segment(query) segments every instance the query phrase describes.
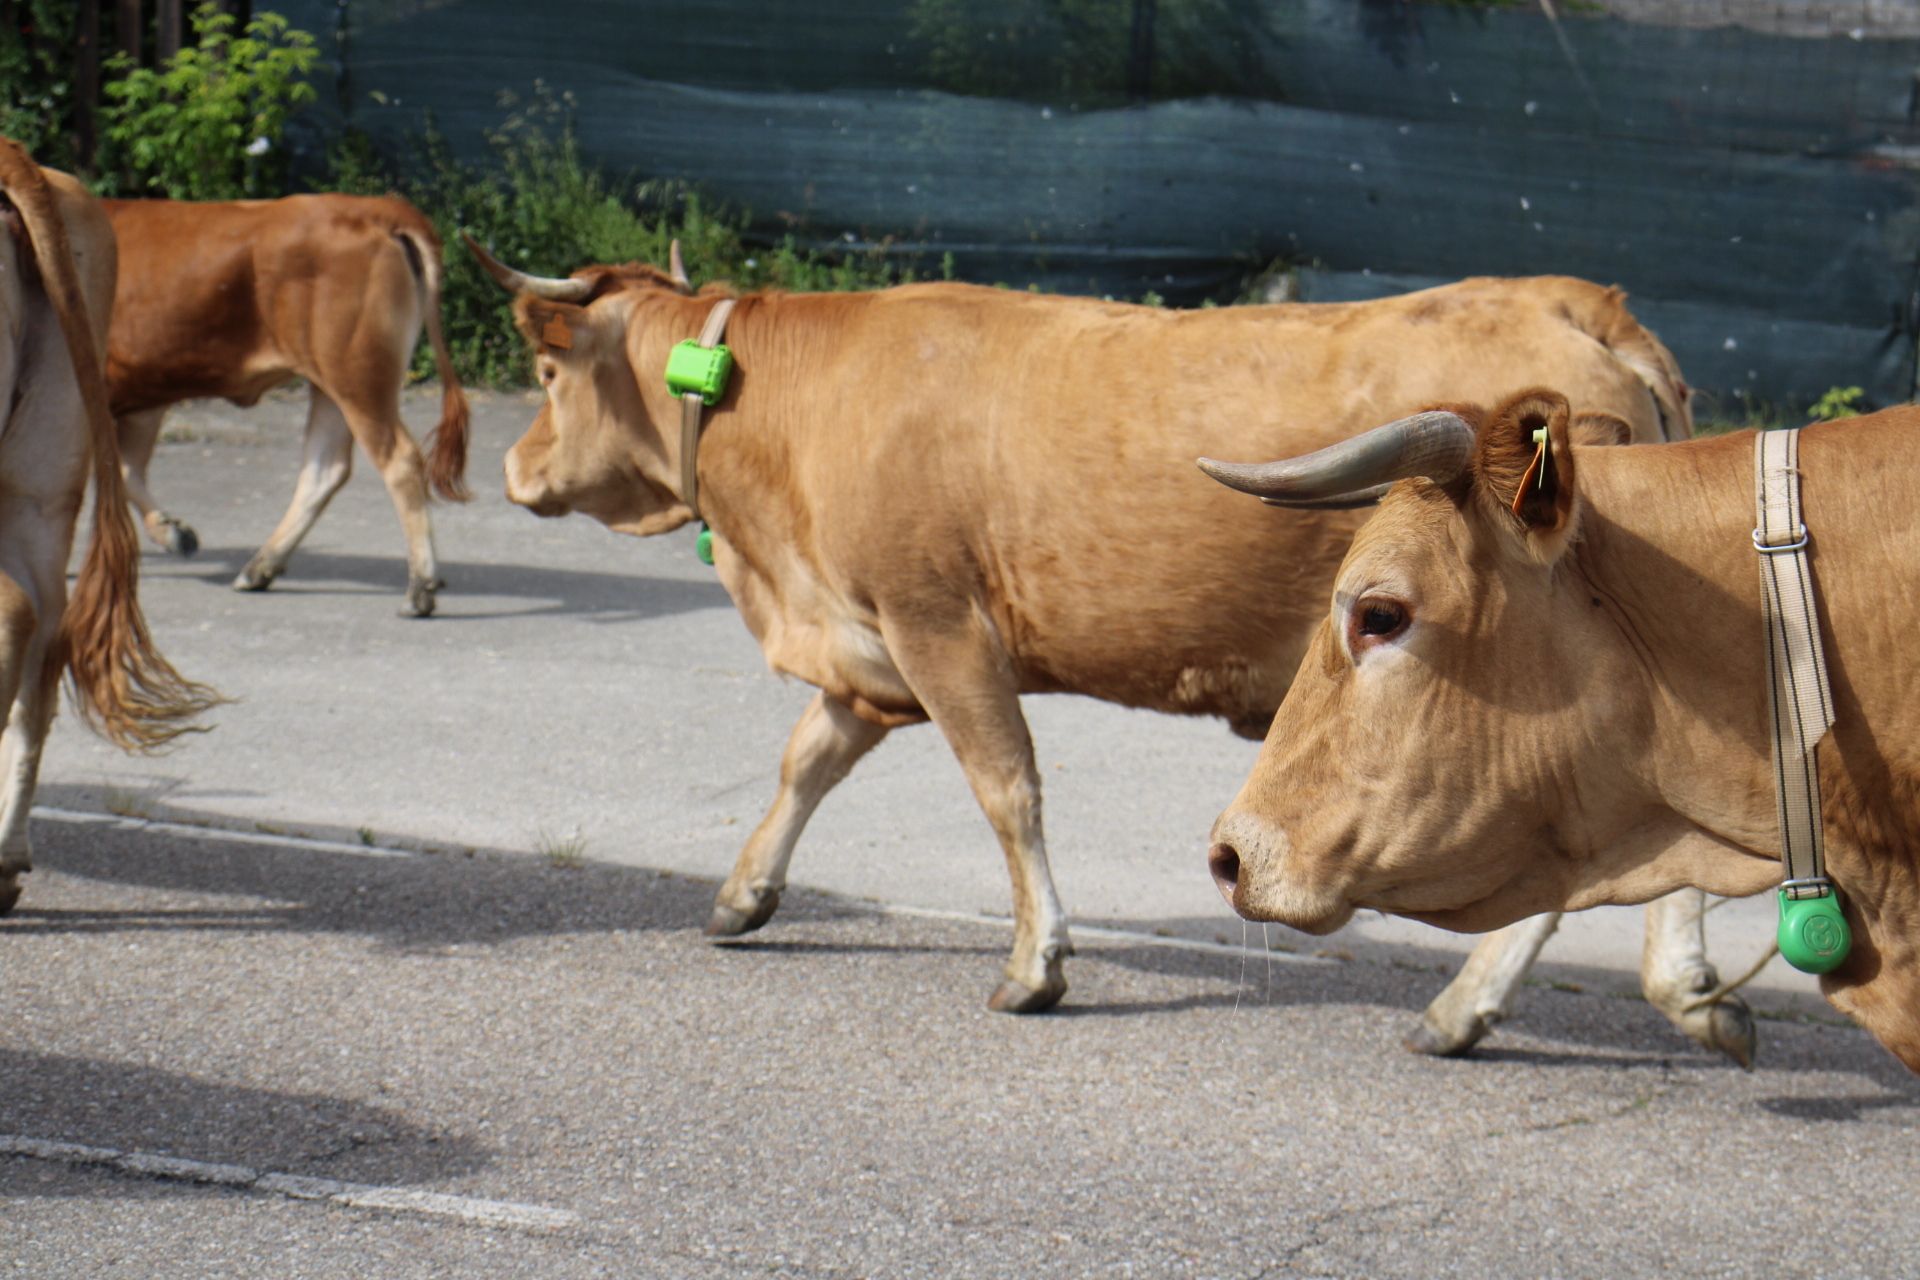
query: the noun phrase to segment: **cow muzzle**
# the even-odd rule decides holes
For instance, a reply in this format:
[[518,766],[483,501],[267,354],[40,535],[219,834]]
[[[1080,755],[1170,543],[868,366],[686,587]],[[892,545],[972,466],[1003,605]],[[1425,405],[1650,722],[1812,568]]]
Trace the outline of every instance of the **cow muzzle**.
[[529,472],[517,448],[507,454],[504,467],[506,495],[510,501],[545,519],[569,514],[571,507],[554,496],[547,485],[536,482],[537,477]]
[[1339,928],[1351,917],[1353,907],[1336,894],[1312,890],[1289,880],[1290,844],[1287,835],[1250,813],[1230,811],[1216,821],[1207,858],[1209,871],[1219,892],[1231,908],[1245,919],[1278,922],[1307,933],[1324,934]]

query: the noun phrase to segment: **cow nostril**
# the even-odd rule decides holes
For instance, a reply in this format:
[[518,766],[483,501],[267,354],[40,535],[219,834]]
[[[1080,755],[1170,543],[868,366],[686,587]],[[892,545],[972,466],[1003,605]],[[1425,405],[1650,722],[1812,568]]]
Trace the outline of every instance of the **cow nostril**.
[[1230,843],[1216,842],[1211,846],[1208,857],[1208,866],[1217,887],[1229,905],[1233,905],[1240,869],[1240,860],[1237,851]]

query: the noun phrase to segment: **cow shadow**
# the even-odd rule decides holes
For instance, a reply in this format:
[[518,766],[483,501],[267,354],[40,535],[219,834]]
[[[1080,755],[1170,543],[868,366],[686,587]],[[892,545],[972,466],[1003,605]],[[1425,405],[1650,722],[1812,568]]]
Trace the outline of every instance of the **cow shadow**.
[[[713,579],[679,579],[478,561],[451,561],[440,566],[448,587],[441,593],[435,623],[547,616],[582,616],[594,621],[633,621],[711,609],[733,608],[725,588]],[[274,583],[270,594],[302,596],[400,596],[407,587],[407,572],[404,557],[302,551],[293,558],[285,575]],[[253,554],[249,548],[206,548],[197,555],[192,567],[172,574],[225,588]],[[486,609],[476,603],[490,598],[529,601],[527,608]]]
[[[323,1093],[276,1090],[217,1081],[151,1066],[0,1046],[0,1132],[51,1141],[66,1141],[250,1167],[256,1170],[385,1185],[429,1183],[471,1174],[494,1162],[494,1152],[469,1137],[421,1126],[389,1108]],[[34,1178],[24,1162],[0,1180],[0,1192],[10,1197],[100,1195],[93,1178]],[[152,1195],[188,1192],[185,1184],[127,1180],[126,1187]],[[182,1135],[191,1135],[191,1150],[181,1149]]]
[[[167,901],[122,907],[38,905],[31,874],[21,906],[0,922],[0,937],[171,932],[337,934],[370,939],[403,953],[460,945],[504,946],[522,938],[624,933],[682,935],[688,948],[708,948],[699,935],[720,882],[715,878],[593,862],[559,863],[501,849],[400,854],[167,832],[132,824],[37,820],[38,866],[61,875],[171,894],[217,895],[237,902]],[[1381,1052],[1391,1052],[1461,961],[1457,952],[1402,946],[1392,959],[1266,964],[1261,953],[1199,950],[1109,938],[1083,938],[1069,973],[1074,986],[1053,1016],[1072,1020],[1146,1017],[1199,1009],[1243,1009],[1249,1017],[1284,1018],[1290,1008],[1369,1006],[1396,1013],[1380,1030]],[[1556,965],[1555,977],[1589,975],[1588,992],[1529,986],[1512,1016],[1471,1056],[1492,1063],[1556,1067],[1720,1062],[1685,1039],[1643,1001],[1592,994],[1620,984],[1619,974]],[[790,888],[767,930],[724,945],[727,951],[800,965],[853,955],[977,957],[982,997],[1008,941],[997,931],[955,940],[952,931],[821,892]],[[1762,1066],[1769,1071],[1857,1073],[1876,1083],[1887,1107],[1920,1103],[1920,1087],[1867,1035],[1850,1026],[1767,1020],[1762,1023]],[[1099,965],[1171,980],[1173,989],[1136,994],[1138,983],[1100,978]],[[1144,934],[1191,922],[1111,921]],[[43,788],[43,802],[59,805],[63,788]],[[1814,1103],[1788,1099],[1783,1115]],[[1831,1104],[1837,1110],[1863,1105],[1842,1098]]]

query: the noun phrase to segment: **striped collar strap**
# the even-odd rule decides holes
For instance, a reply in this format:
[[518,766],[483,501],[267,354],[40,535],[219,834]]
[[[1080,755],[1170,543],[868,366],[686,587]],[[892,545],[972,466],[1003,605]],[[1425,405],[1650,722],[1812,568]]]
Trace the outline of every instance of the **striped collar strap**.
[[[701,515],[698,497],[697,454],[705,401],[700,391],[688,391],[682,395],[681,469],[682,497],[696,519]],[[720,344],[725,332],[727,321],[735,305],[735,299],[725,299],[715,304],[709,313],[697,342],[702,348],[712,348]]]
[[1844,960],[1850,943],[1847,926],[1826,875],[1816,746],[1834,722],[1833,705],[1819,632],[1818,610],[1808,551],[1810,539],[1801,512],[1801,478],[1798,459],[1799,429],[1758,432],[1756,439],[1756,525],[1751,539],[1759,555],[1763,620],[1766,626],[1772,751],[1785,875],[1779,894],[1781,914],[1779,940],[1783,955],[1797,968],[1816,973],[1831,970]]

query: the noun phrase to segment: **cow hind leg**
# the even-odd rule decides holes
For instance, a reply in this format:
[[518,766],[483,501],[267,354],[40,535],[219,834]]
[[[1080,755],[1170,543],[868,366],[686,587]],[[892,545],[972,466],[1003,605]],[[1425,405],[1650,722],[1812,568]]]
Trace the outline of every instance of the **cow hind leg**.
[[34,709],[20,696],[23,685],[38,684],[38,678],[27,679],[36,643],[37,612],[30,597],[13,578],[0,573],[0,705],[10,709],[4,733],[0,733],[0,916],[12,910],[20,895],[19,875],[31,869],[31,853],[28,838],[28,817],[32,796],[31,780],[22,786],[24,745],[34,719]]
[[920,703],[946,737],[1002,847],[1012,883],[1015,920],[1013,948],[1002,981],[989,1000],[991,1010],[1014,1013],[1040,1012],[1055,1006],[1067,989],[1063,963],[1072,950],[1066,918],[1053,883],[1042,831],[1041,788],[1031,740],[1007,658],[984,620],[977,615],[946,627],[921,621],[909,635],[898,635],[883,623],[882,631],[897,666]]
[[1662,1012],[1681,1032],[1700,1045],[1726,1055],[1744,1068],[1752,1069],[1757,1047],[1757,1033],[1750,1007],[1736,995],[1727,993],[1708,1003],[1700,999],[1720,986],[1720,977],[1706,955],[1704,924],[1707,897],[1698,889],[1683,889],[1648,903],[1641,967],[1642,990],[1649,1002]]
[[193,529],[160,507],[148,484],[147,473],[166,412],[164,407],[119,416],[117,423],[123,476],[130,500],[140,514],[143,526],[151,539],[164,550],[184,558],[193,556],[199,548],[199,539]]
[[777,910],[791,856],[803,828],[822,799],[889,731],[857,716],[846,704],[822,692],[816,695],[792,731],[782,760],[779,789],[775,800],[741,852],[733,870],[719,892],[705,933],[717,939],[733,938],[760,928]]
[[18,876],[32,867],[28,827],[42,751],[52,719],[60,670],[49,661],[66,602],[65,567],[70,550],[74,514],[73,505],[28,503],[15,499],[0,503],[0,705],[7,708],[4,731],[0,731],[0,910],[11,909],[19,895]]
[[1452,982],[1434,999],[1404,1043],[1410,1051],[1437,1056],[1462,1056],[1474,1047],[1491,1029],[1511,1012],[1513,1001],[1525,977],[1562,917],[1556,912],[1535,916],[1484,936]]
[[425,459],[399,418],[396,402],[377,412],[345,404],[347,420],[353,434],[381,474],[399,518],[408,547],[408,584],[406,614],[415,617],[430,617],[436,609],[436,592],[445,585],[439,575],[428,511],[429,493]]
[[275,530],[233,581],[235,591],[264,591],[283,572],[290,557],[350,474],[352,436],[340,407],[316,386],[311,392],[301,469],[290,505]]

